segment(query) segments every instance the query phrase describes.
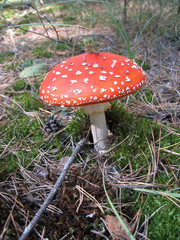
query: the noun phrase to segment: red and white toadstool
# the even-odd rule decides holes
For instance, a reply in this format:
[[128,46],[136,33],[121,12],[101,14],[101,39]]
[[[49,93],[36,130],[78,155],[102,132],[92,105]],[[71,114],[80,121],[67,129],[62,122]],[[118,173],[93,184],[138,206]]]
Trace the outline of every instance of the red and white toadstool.
[[104,112],[112,106],[107,102],[124,97],[140,89],[145,82],[146,76],[145,72],[133,61],[126,57],[104,52],[100,52],[98,53],[86,53],[72,57],[54,67],[47,75],[42,83],[39,93],[42,100],[52,105],[57,105],[69,107],[73,107],[82,106],[84,110],[90,117],[91,127],[95,149],[98,153],[102,153],[102,151],[106,150],[107,144],[108,131]]

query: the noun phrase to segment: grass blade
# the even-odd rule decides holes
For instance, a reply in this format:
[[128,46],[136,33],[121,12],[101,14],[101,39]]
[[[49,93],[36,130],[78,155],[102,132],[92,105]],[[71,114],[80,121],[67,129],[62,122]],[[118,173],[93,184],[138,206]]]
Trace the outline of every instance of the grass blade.
[[148,193],[158,195],[166,195],[176,198],[180,198],[180,194],[178,193],[174,193],[168,192],[164,191],[166,192],[152,190],[146,189],[134,188],[134,190],[139,191],[146,193]]
[[134,45],[134,50],[136,48],[137,44],[143,33],[147,26],[152,20],[152,19],[158,15],[159,14],[161,13],[159,12],[157,13],[155,13],[152,17],[147,20],[140,32],[138,36]]
[[128,228],[127,227],[126,225],[118,213],[111,200],[107,192],[105,185],[105,180],[104,171],[104,167],[103,170],[103,185],[106,196],[111,207],[114,213],[118,219],[120,223],[130,238],[131,240],[135,240],[135,239]]
[[0,5],[0,11],[2,9],[7,0],[3,0],[5,1]]
[[102,1],[102,2],[112,19],[116,26],[117,26],[120,33],[126,46],[129,57],[131,60],[133,57],[133,51],[131,50],[127,34],[123,25],[123,24],[114,8],[109,2],[109,1],[105,0],[107,1]]

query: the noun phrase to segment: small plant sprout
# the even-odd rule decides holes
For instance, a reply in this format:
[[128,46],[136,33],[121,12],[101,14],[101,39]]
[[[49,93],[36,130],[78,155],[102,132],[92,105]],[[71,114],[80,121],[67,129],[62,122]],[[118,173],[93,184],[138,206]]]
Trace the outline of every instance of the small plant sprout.
[[109,101],[124,97],[140,89],[145,82],[146,76],[144,71],[134,62],[126,57],[110,53],[101,52],[97,53],[86,53],[72,57],[54,67],[46,76],[40,88],[40,96],[42,100],[52,105],[57,105],[69,107],[76,107],[81,106],[90,117],[91,127],[93,138],[95,151],[101,154],[102,152],[106,150],[108,142],[108,131],[105,116],[105,111],[111,106]]

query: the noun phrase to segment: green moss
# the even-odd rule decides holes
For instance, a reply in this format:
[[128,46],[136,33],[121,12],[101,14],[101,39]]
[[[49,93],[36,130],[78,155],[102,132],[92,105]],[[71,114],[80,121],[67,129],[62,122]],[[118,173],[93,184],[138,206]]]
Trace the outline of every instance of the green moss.
[[[15,92],[19,92],[24,91],[24,93],[22,93],[18,96],[21,96],[21,100],[25,92],[26,92],[28,97],[29,97],[29,93],[32,97],[33,96],[30,92],[28,92],[32,90],[33,87],[33,89],[37,89],[37,92],[36,92],[38,95],[38,90],[42,81],[43,77],[39,79],[32,84],[35,86],[30,85],[29,82],[23,79],[19,79],[15,82],[12,85],[10,91],[8,91],[8,88],[6,92],[6,93],[12,96],[16,96],[16,93],[11,94],[11,92],[12,88]],[[39,100],[39,96],[37,95],[38,97],[33,97],[38,101],[38,105],[40,102],[40,107],[42,107],[42,102]]]
[[107,119],[110,130],[117,136],[124,139],[127,135],[132,134],[138,141],[140,138],[143,143],[146,139],[146,135],[150,141],[150,139],[152,139],[150,126],[152,126],[153,131],[154,129],[154,133],[156,136],[159,132],[159,128],[156,123],[153,122],[148,119],[135,116],[134,114],[130,113],[121,105],[117,102],[113,102],[110,110],[106,112]]
[[0,180],[2,180],[6,178],[7,176],[7,174],[11,174],[14,171],[18,169],[18,160],[16,156],[14,156],[11,154],[12,155],[8,155],[8,159],[3,158],[1,159],[0,170],[1,174],[0,175]]
[[89,127],[89,119],[88,117],[82,109],[78,109],[80,110],[75,111],[74,116],[72,120],[69,124],[69,126],[67,130],[68,134],[72,134],[75,140],[77,140],[83,137],[84,137],[85,134]]
[[[64,135],[55,136],[47,141],[45,141],[46,136],[42,133],[41,126],[39,122],[36,118],[30,119],[29,117],[14,110],[10,110],[9,113],[9,118],[5,125],[0,128],[0,132],[4,134],[3,140],[0,144],[0,151],[3,151],[4,147],[8,145],[9,152],[8,150],[1,158],[0,171],[5,170],[1,174],[1,179],[6,178],[7,174],[11,173],[17,169],[20,163],[23,167],[27,167],[32,161],[34,159],[39,155],[39,149],[43,149],[46,151],[51,149],[55,149],[59,148],[61,142]],[[60,159],[62,155],[60,150],[57,158]]]
[[[29,117],[25,115],[17,115],[20,113],[13,111],[13,115],[9,115],[9,118],[6,124],[1,128],[1,132],[5,133],[6,137],[4,137],[4,143],[2,144],[6,145],[9,144],[9,149],[11,149],[5,156],[5,158],[2,158],[1,163],[0,170],[4,169],[5,168],[1,177],[5,176],[8,173],[10,173],[18,168],[18,163],[24,166],[25,167],[35,158],[38,153],[37,150],[36,152],[32,146],[34,141],[42,141],[42,135],[40,129],[39,123],[35,120],[29,122]],[[31,140],[29,138],[30,136]]]
[[35,110],[35,111],[39,110],[40,107],[43,107],[43,103],[38,99],[30,94],[31,93],[25,92],[23,92],[23,93],[17,96],[14,96],[14,100],[16,100],[16,101],[21,103],[21,105],[25,111],[30,111]]
[[59,50],[64,51],[68,49],[67,45],[63,43],[58,43],[56,49],[57,50]]
[[[134,170],[138,169],[143,165],[147,163],[147,161],[151,162],[152,158],[149,146],[151,147],[153,142],[159,140],[160,134],[160,128],[161,130],[161,147],[162,149],[168,146],[170,146],[179,142],[178,136],[171,134],[167,136],[167,132],[159,126],[158,122],[142,117],[135,116],[135,115],[128,112],[116,101],[112,103],[112,108],[108,111],[106,113],[107,120],[109,128],[112,132],[114,137],[116,140],[113,145],[117,144],[124,139],[129,135],[128,139],[116,149],[116,153],[114,156],[114,161],[117,167],[125,167],[129,160],[130,160],[132,164]],[[171,163],[177,162],[177,156],[171,154],[171,157],[168,157],[168,161]],[[163,158],[166,154],[163,150],[159,152],[159,157],[166,161],[166,158]],[[158,154],[157,151],[159,143],[155,143],[156,149],[156,155]],[[166,182],[171,178],[166,178]],[[180,152],[178,149],[177,152]],[[145,153],[146,159],[144,156]],[[161,180],[158,181],[162,182]]]
[[[154,214],[150,219],[148,223],[148,238],[152,239],[173,240],[179,239],[180,233],[180,227],[179,229],[180,221],[179,215],[180,213],[178,207],[172,203],[172,202],[165,198],[166,197],[160,196],[148,195],[148,197],[142,212],[141,223],[142,224],[145,220],[145,216],[146,216],[150,217],[153,213]],[[140,207],[139,202],[136,207]],[[142,228],[141,231],[142,233],[144,228]]]
[[42,44],[45,46],[36,46],[35,49],[34,47],[32,51],[36,58],[40,58],[45,57],[43,58],[48,58],[52,57],[52,53],[47,50],[46,49],[46,44]]
[[150,64],[148,62],[144,62],[141,60],[135,59],[136,63],[141,66],[142,66],[142,69],[145,70],[145,71],[150,69]]
[[18,81],[13,84],[12,85],[14,91],[20,91],[24,90],[27,84],[24,80],[20,80]]

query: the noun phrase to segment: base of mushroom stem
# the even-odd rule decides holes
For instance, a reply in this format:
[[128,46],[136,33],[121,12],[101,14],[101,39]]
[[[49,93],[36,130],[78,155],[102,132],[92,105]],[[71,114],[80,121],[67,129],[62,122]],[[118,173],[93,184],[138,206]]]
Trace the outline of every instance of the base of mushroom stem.
[[112,132],[111,133],[108,129],[108,137],[107,135],[106,139],[103,139],[104,143],[103,143],[105,147],[103,148],[101,148],[97,143],[97,147],[95,143],[94,145],[94,151],[99,154],[101,155],[104,154],[102,155],[106,154],[104,155],[108,154],[109,150],[109,145],[111,141],[113,135]]
[[[106,139],[101,140],[98,142],[94,143],[94,149],[95,153],[100,154],[100,155],[106,153],[108,150],[109,141],[107,137]],[[100,146],[104,145],[103,146],[103,147]]]
[[95,143],[94,148],[94,152],[99,155],[103,155],[108,152],[108,143],[106,147],[106,148],[103,149],[99,148]]

